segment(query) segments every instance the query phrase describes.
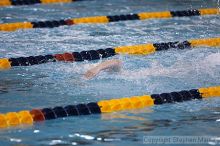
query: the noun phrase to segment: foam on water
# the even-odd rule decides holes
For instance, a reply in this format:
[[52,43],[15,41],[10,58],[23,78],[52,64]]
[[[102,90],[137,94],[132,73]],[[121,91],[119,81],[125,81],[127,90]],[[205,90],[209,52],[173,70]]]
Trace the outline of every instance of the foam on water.
[[174,77],[189,76],[191,72],[194,72],[196,74],[201,72],[211,75],[212,77],[216,77],[215,73],[216,73],[214,70],[217,69],[217,76],[218,74],[219,76],[220,58],[220,53],[216,53],[209,55],[202,60],[200,60],[200,59],[190,63],[183,60],[182,60],[175,62],[175,64],[169,67],[165,67],[163,66],[158,62],[153,61],[150,67],[148,68],[144,68],[133,71],[127,70],[122,70],[122,72],[117,76],[118,78],[131,79],[135,80],[140,79],[146,78],[149,76],[161,76]]

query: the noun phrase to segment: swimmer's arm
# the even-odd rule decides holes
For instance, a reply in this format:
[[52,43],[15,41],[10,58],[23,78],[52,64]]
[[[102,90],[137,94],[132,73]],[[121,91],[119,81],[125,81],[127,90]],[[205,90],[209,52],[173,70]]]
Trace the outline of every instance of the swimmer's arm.
[[122,64],[123,63],[119,60],[109,60],[107,61],[106,61],[89,70],[85,73],[84,77],[88,79],[90,79],[94,77],[100,72],[103,70],[112,69],[120,69]]
[[108,69],[117,69],[121,67],[122,63],[120,60],[109,60],[107,61],[106,61],[100,64],[95,67],[96,68],[100,71]]

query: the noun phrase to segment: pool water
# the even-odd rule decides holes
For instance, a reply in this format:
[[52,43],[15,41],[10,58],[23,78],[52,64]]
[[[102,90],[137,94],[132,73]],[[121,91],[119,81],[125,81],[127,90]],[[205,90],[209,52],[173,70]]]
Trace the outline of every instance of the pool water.
[[[146,56],[139,56],[119,55],[108,59],[120,59],[123,63],[122,71],[118,73],[103,72],[93,80],[85,80],[82,75],[89,69],[106,59],[97,61],[70,63],[59,62],[25,67],[16,67],[10,70],[0,72],[0,113],[38,108],[61,106],[72,104],[85,103],[107,99],[157,93],[168,92],[220,85],[220,53],[219,48],[199,47],[194,49],[184,50],[173,49],[166,51],[162,51]],[[191,101],[182,103],[161,105],[143,109],[119,112],[107,114],[64,118],[37,123],[32,126],[11,128],[0,131],[0,145],[110,145],[125,145],[130,146],[143,144],[143,136],[203,136],[220,137],[220,99],[214,98],[209,100]],[[7,57],[15,57],[68,52],[114,47],[124,45],[133,45],[137,44],[187,40],[197,38],[219,37],[220,31],[220,15],[198,17],[187,17],[155,20],[135,21],[126,21],[113,23],[93,25],[89,24],[58,27],[51,29],[40,29],[20,30],[13,32],[0,32],[0,58]],[[29,21],[48,20],[100,15],[113,15],[151,11],[180,10],[218,7],[218,0],[212,0],[129,0],[91,0],[66,4],[42,5],[34,5],[0,8],[0,23],[23,21]],[[216,145],[220,141],[216,141],[205,145]]]

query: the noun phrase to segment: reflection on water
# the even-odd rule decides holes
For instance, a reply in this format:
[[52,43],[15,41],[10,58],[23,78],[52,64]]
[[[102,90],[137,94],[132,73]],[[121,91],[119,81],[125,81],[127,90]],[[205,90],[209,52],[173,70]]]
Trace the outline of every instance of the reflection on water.
[[32,71],[26,70],[22,70],[12,69],[9,71],[5,71],[1,72],[2,75],[0,77],[0,94],[9,93],[7,92],[14,91],[31,91],[33,88],[35,84],[34,81],[43,78],[48,77],[40,73]]
[[[114,127],[109,127],[110,129],[109,130],[105,130],[93,132],[83,132],[71,134],[70,134],[68,139],[64,138],[66,142],[69,141],[68,143],[73,143],[73,142],[77,145],[82,145],[87,144],[96,143],[95,141],[101,142],[120,141],[137,141],[141,142],[142,141],[142,137],[145,136],[149,135],[150,131],[157,131],[157,129],[169,129],[177,131],[188,125],[201,123],[212,122],[219,118],[219,114],[217,115],[213,113],[212,113],[208,115],[206,114],[202,114],[192,117],[188,116],[183,119],[177,120],[168,120],[170,119],[162,120],[147,120],[138,124],[138,125]],[[163,132],[155,134],[161,136],[173,135],[171,134],[173,133],[168,133],[166,134]],[[213,134],[215,135],[209,135],[214,137],[217,135]],[[204,133],[200,133],[200,135],[206,134]],[[143,136],[140,136],[140,132],[141,134]]]
[[24,82],[24,80],[16,79],[18,80],[1,80],[0,85],[0,94],[8,93],[10,91],[8,90],[21,91],[30,91],[33,86],[33,84],[30,79],[28,82]]

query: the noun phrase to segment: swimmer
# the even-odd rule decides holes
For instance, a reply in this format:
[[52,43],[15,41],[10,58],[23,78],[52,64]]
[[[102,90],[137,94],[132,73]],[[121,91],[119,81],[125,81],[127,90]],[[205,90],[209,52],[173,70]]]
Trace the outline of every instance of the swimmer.
[[110,60],[103,62],[89,70],[84,74],[84,77],[87,79],[91,79],[101,72],[102,71],[106,70],[115,71],[120,71],[120,70],[122,66],[122,61],[118,60]]
[[[175,64],[170,67],[164,67],[159,64],[155,63],[150,68],[142,69],[138,71],[127,71],[125,70],[121,72],[121,75],[125,76],[126,78],[133,77],[137,78],[135,77],[158,76],[169,76],[173,77],[176,75],[181,76],[179,75],[185,76],[185,74],[189,74],[191,72],[197,73],[202,71],[207,73],[211,75],[213,75],[214,72],[209,71],[211,70],[219,68],[220,64],[220,53],[216,53],[206,56],[203,60],[195,62],[195,64],[189,63],[176,62]],[[118,60],[110,60],[103,62],[89,70],[83,76],[87,79],[92,79],[102,71],[106,70],[115,71],[120,71],[122,67],[122,61]]]

